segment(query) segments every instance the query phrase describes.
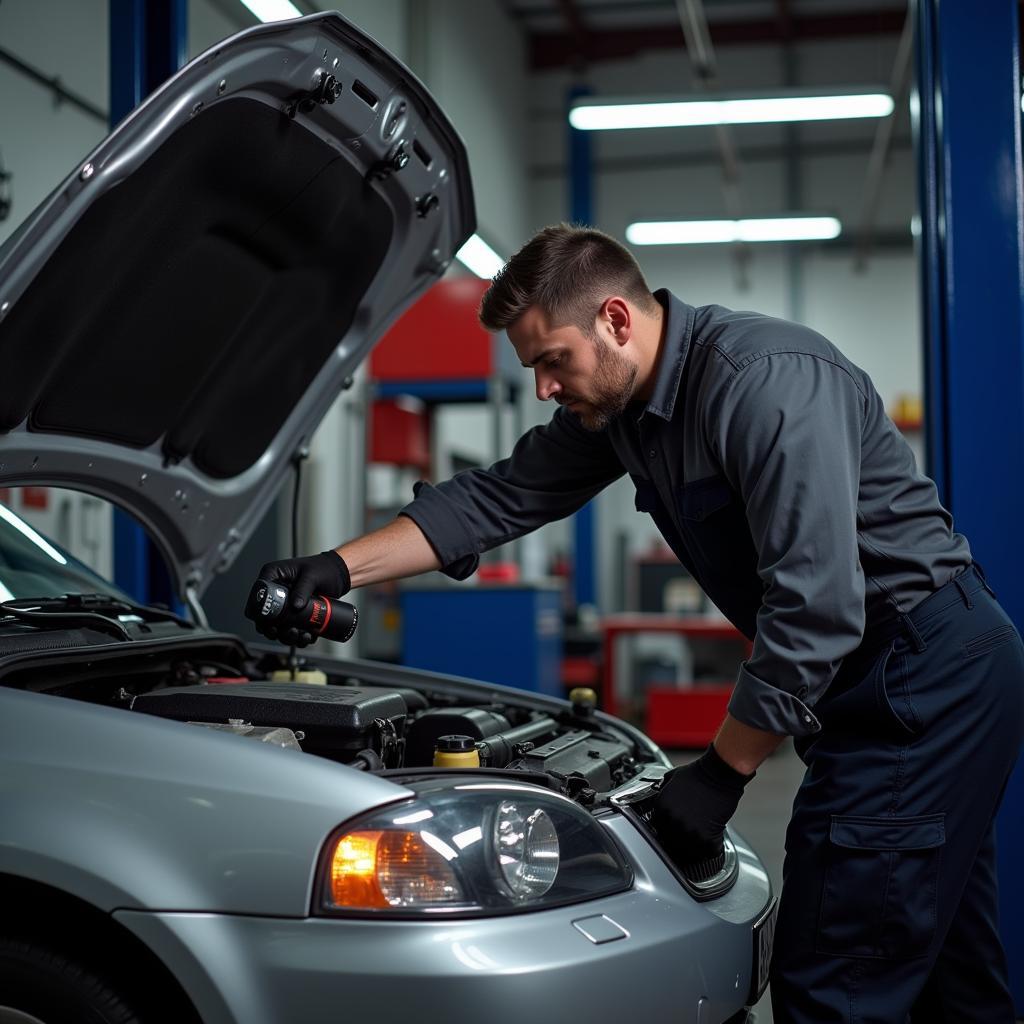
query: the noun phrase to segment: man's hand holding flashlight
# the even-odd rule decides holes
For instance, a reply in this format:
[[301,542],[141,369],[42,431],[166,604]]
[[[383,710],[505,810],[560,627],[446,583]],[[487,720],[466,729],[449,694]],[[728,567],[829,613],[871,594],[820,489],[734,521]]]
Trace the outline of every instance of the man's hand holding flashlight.
[[247,616],[253,620],[259,632],[270,639],[276,639],[286,644],[301,647],[311,644],[327,624],[314,612],[308,623],[295,624],[297,617],[302,616],[314,598],[340,598],[352,588],[347,564],[335,550],[329,550],[319,554],[276,561],[265,564],[260,571],[258,580],[269,585],[277,584],[288,592],[288,606],[273,615],[261,614],[262,608],[256,608],[255,590],[246,609]]

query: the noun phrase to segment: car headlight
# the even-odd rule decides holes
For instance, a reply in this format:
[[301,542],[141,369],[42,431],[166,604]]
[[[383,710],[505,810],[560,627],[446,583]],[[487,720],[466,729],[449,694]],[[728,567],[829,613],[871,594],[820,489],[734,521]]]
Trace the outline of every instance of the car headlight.
[[320,863],[313,912],[327,915],[418,916],[433,914],[464,916],[528,911],[584,901],[630,888],[633,872],[610,834],[584,810],[566,798],[525,785],[471,781],[456,783],[434,779],[410,784],[419,793],[415,800],[393,805],[341,826],[327,841]]

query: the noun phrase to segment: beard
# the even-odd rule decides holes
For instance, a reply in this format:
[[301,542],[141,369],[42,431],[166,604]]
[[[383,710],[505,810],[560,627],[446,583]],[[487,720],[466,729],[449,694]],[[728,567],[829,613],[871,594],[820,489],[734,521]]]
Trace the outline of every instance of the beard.
[[572,410],[586,430],[597,432],[605,430],[614,419],[621,414],[632,399],[639,368],[623,355],[609,347],[599,339],[595,339],[597,355],[597,365],[592,378],[589,397],[562,395],[560,401],[562,405],[571,402],[583,403],[583,408]]

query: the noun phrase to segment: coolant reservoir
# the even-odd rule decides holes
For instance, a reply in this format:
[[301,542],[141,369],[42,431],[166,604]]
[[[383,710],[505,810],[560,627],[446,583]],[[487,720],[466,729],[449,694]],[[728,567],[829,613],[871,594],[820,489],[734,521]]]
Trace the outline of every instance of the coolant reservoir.
[[435,748],[433,763],[434,767],[468,768],[467,767],[480,767],[480,757],[473,738],[465,735],[446,735],[438,738]]

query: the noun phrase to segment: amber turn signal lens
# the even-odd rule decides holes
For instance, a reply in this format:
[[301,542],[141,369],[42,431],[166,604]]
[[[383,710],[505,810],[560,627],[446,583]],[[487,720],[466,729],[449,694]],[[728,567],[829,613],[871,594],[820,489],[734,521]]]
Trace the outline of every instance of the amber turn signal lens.
[[459,903],[464,899],[462,889],[448,860],[457,856],[457,852],[428,833],[404,831],[365,830],[346,833],[336,841],[330,867],[330,902],[333,907],[352,909],[391,909],[427,905]]
[[333,904],[341,906],[383,907],[388,905],[376,881],[377,846],[382,833],[378,831],[353,832],[340,838],[335,847],[331,867],[331,894]]

